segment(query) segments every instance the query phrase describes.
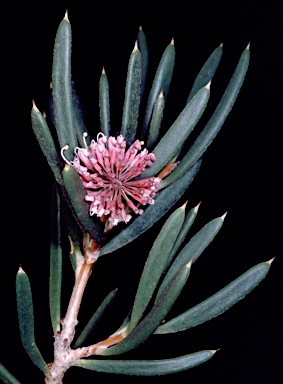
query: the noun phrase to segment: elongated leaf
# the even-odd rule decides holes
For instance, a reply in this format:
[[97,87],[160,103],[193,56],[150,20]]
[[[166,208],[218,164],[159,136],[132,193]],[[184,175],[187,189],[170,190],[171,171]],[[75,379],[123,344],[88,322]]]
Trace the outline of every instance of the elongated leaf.
[[20,267],[16,277],[16,287],[17,307],[19,324],[21,339],[24,348],[34,364],[43,371],[46,376],[50,376],[47,364],[45,362],[35,342],[34,333],[34,319],[32,297],[31,289],[28,277],[21,267]]
[[100,116],[100,120],[101,132],[103,132],[105,136],[109,137],[110,129],[110,113],[109,92],[109,88],[108,81],[104,68],[103,69],[99,83],[99,100]]
[[203,87],[209,82],[211,81],[217,69],[220,62],[223,51],[222,46],[222,44],[214,50],[201,69],[197,76],[195,80],[187,101],[187,105],[188,104],[195,94]]
[[33,103],[31,114],[32,127],[41,149],[44,154],[58,184],[63,185],[63,181],[61,171],[63,168],[63,163],[57,152],[54,141],[48,127],[46,121],[43,116]]
[[155,102],[163,88],[164,97],[166,101],[172,77],[174,67],[175,59],[175,49],[173,39],[170,44],[166,48],[162,56],[156,72],[155,76],[149,96],[146,109],[141,135],[142,140],[146,139],[148,135],[148,130],[151,117]]
[[159,134],[159,132],[163,115],[164,106],[165,106],[164,100],[163,91],[161,91],[159,96],[156,101],[154,107],[151,121],[150,125],[149,134],[147,142],[147,149],[150,150],[156,144]]
[[131,145],[135,139],[138,121],[140,99],[141,81],[142,70],[141,67],[141,55],[136,44],[130,58],[128,66],[127,78],[126,83],[125,96],[122,121],[121,133],[128,145]]
[[170,265],[178,250],[183,242],[185,238],[195,219],[198,212],[199,204],[197,206],[190,210],[186,216],[185,220],[183,224],[180,232],[176,239],[176,240],[167,260],[164,270],[166,270],[169,265]]
[[223,224],[224,216],[223,217],[217,218],[213,220],[207,224],[195,235],[191,239],[183,249],[174,261],[167,273],[157,293],[156,301],[163,292],[166,287],[174,277],[181,267],[188,263],[192,258],[194,263],[200,255],[211,242],[219,231]]
[[191,167],[197,159],[199,159],[207,149],[214,139],[224,123],[234,104],[244,80],[248,68],[250,53],[248,46],[241,56],[241,57],[233,75],[222,97],[215,111],[210,119],[194,143],[175,170],[167,177],[162,186],[166,186],[173,182]]
[[135,298],[131,316],[131,320],[127,330],[132,330],[137,325],[143,314],[152,296],[161,276],[168,257],[184,221],[185,215],[185,207],[183,206],[173,212],[164,224],[153,245],[146,261]]
[[143,214],[135,219],[135,220],[117,235],[101,248],[100,256],[110,253],[133,241],[134,239],[147,230],[165,214],[181,197],[192,182],[200,167],[201,161],[199,160],[185,175],[172,185],[158,193],[155,199],[155,204],[146,208]]
[[50,252],[50,267],[49,290],[49,300],[50,314],[53,332],[55,336],[60,330],[61,306],[61,295],[62,273],[62,258],[61,237],[60,198],[55,184],[53,184],[51,202],[51,221]]
[[270,269],[271,261],[267,262],[261,263],[253,267],[212,296],[199,304],[175,318],[160,326],[158,328],[155,332],[157,334],[173,333],[185,330],[203,323],[215,317],[220,315],[246,296],[249,293],[262,281]]
[[179,116],[159,142],[156,147],[152,151],[156,157],[156,160],[151,167],[146,170],[141,176],[145,178],[150,177],[157,174],[179,151],[197,123],[205,109],[210,95],[209,85],[200,90],[191,101],[183,110]]
[[61,22],[58,28],[55,40],[53,61],[52,74],[52,93],[57,134],[61,148],[68,145],[69,149],[65,153],[66,158],[69,160],[73,160],[73,153],[74,149],[77,145],[77,139],[74,124],[74,119],[73,100],[71,80],[71,41],[72,37],[71,26],[66,14],[64,18]]
[[20,384],[20,382],[4,367],[0,362],[0,379],[6,384]]
[[74,349],[79,347],[83,344],[86,339],[92,332],[99,323],[102,317],[105,313],[115,298],[117,294],[117,288],[109,293],[95,312],[83,330],[77,339],[74,345]]
[[207,361],[214,355],[215,351],[206,350],[170,359],[156,360],[90,360],[82,359],[75,362],[73,366],[75,366],[99,372],[118,374],[124,374],[142,376],[148,376],[163,375],[175,373],[192,368]]
[[66,164],[63,173],[63,178],[65,186],[67,192],[72,205],[74,215],[82,231],[88,232],[93,239],[98,243],[101,244],[103,240],[103,230],[101,224],[97,218],[90,217],[89,212],[89,206],[85,199],[85,191],[82,183],[76,170],[71,166]]
[[149,313],[128,336],[119,343],[109,348],[98,348],[96,352],[97,355],[115,355],[124,353],[136,347],[145,341],[155,330],[168,313],[179,295],[189,276],[190,272],[190,263],[182,268],[180,270],[175,276],[170,283],[164,290],[164,291],[160,296]]
[[137,36],[138,46],[141,54],[142,64],[141,88],[140,99],[140,103],[142,103],[144,98],[144,94],[147,82],[148,62],[148,49],[146,37],[144,32],[140,26],[139,31]]

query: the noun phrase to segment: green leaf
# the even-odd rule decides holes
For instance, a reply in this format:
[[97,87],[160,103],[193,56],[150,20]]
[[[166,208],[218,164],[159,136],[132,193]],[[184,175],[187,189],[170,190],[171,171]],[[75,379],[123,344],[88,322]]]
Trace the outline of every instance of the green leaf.
[[72,160],[74,148],[77,147],[77,139],[74,124],[74,119],[73,100],[71,80],[71,41],[72,37],[71,26],[66,14],[58,28],[55,40],[52,73],[52,94],[54,106],[54,112],[57,132],[59,141],[61,148],[68,145],[68,149],[65,153],[65,155],[68,160]]
[[203,113],[208,101],[210,93],[209,86],[206,86],[199,91],[191,101],[184,109],[166,133],[161,139],[157,145],[152,151],[156,157],[156,160],[151,167],[146,170],[142,175],[142,178],[150,177],[157,174],[179,151],[197,123]]
[[95,312],[81,333],[77,339],[73,347],[73,349],[80,347],[84,342],[86,339],[92,332],[99,323],[105,313],[115,298],[117,294],[117,288],[109,293]]
[[62,273],[62,257],[61,238],[61,234],[60,201],[60,197],[54,182],[52,190],[51,203],[51,221],[50,252],[50,267],[49,290],[49,302],[50,312],[53,334],[56,335],[60,330],[61,306],[61,295]]
[[[190,273],[191,265],[190,263],[182,267],[168,285],[155,303],[153,307],[146,317],[145,317],[129,335],[119,343],[111,347],[107,348],[99,347],[96,352],[96,355],[115,355],[124,353],[135,348],[146,340],[156,329],[161,322],[166,316],[175,302],[186,282]],[[127,329],[124,333],[127,334]]]
[[196,160],[200,158],[214,139],[224,123],[234,104],[244,80],[248,68],[250,53],[248,46],[241,56],[241,57],[233,75],[222,97],[214,113],[198,137],[181,161],[175,170],[168,176],[164,182],[164,186],[168,185],[179,177],[194,164]]
[[192,368],[207,361],[214,355],[215,351],[202,351],[186,355],[175,358],[159,360],[91,360],[81,359],[76,361],[73,365],[79,367],[100,372],[116,374],[124,374],[142,376],[148,376],[163,375],[175,373]]
[[137,36],[138,46],[141,54],[142,64],[141,88],[140,101],[141,104],[143,102],[144,94],[147,82],[148,62],[148,49],[146,37],[144,32],[140,26],[139,31]]
[[222,46],[222,44],[214,50],[201,69],[197,76],[195,80],[187,101],[187,105],[190,101],[199,90],[211,81],[217,69],[220,62],[223,51]]
[[165,50],[158,66],[152,86],[147,103],[145,115],[141,135],[141,139],[144,140],[148,137],[148,129],[154,105],[162,89],[163,89],[164,95],[166,101],[172,77],[174,67],[175,59],[175,49],[173,39]]
[[109,89],[108,80],[105,72],[103,67],[103,69],[99,83],[99,102],[100,116],[100,120],[101,132],[103,132],[105,136],[109,137],[110,127],[110,110],[109,93]]
[[115,237],[102,247],[100,252],[100,256],[110,253],[124,246],[132,241],[147,230],[165,214],[181,197],[192,182],[200,167],[201,161],[199,161],[181,178],[177,180],[174,184],[163,190],[157,194],[154,205],[148,206],[142,215],[138,217]]
[[146,262],[144,268],[139,284],[132,311],[130,323],[127,330],[132,330],[138,323],[151,299],[155,289],[161,276],[168,257],[181,228],[185,218],[185,207],[183,206],[174,211],[165,222],[152,247]]
[[200,203],[198,205],[189,211],[185,218],[184,224],[183,224],[180,232],[176,240],[165,265],[164,270],[168,269],[167,268],[171,263],[177,252],[184,240],[196,217]]
[[45,119],[35,105],[33,104],[31,115],[32,127],[41,149],[44,154],[58,184],[63,185],[63,181],[61,171],[63,167],[63,163],[60,157],[57,152],[53,139]]
[[0,362],[0,379],[6,384],[20,384],[20,382],[4,367]]
[[191,239],[182,250],[174,261],[167,273],[160,287],[156,297],[156,301],[163,292],[166,287],[174,277],[179,270],[183,266],[193,259],[194,263],[200,255],[211,242],[219,231],[223,224],[224,218],[224,214],[223,216],[215,219],[211,221],[207,224],[191,238]]
[[212,319],[213,318],[220,315],[242,299],[256,287],[264,278],[269,271],[272,260],[271,261],[258,264],[247,271],[228,285],[209,298],[185,312],[177,317],[158,327],[155,333],[158,334],[172,333],[182,331],[198,325]]
[[129,60],[127,76],[125,92],[125,97],[123,111],[121,133],[128,145],[131,145],[135,139],[138,121],[140,99],[141,81],[141,71],[142,73],[141,64],[141,55],[138,49],[136,44]]
[[164,106],[165,106],[164,100],[163,91],[161,91],[159,96],[156,101],[154,107],[151,121],[150,125],[149,134],[147,142],[147,149],[150,150],[156,144],[159,134],[159,132],[163,115]]
[[21,267],[20,267],[16,277],[16,286],[17,308],[19,324],[21,339],[23,346],[25,350],[35,365],[44,372],[45,376],[50,376],[47,364],[45,362],[35,342],[34,333],[34,319],[32,297],[31,289],[28,277]]
[[85,200],[85,190],[78,174],[76,170],[70,165],[66,164],[63,173],[63,178],[66,190],[69,198],[72,205],[74,215],[80,227],[83,232],[88,232],[93,239],[100,245],[103,241],[103,230],[102,225],[97,218],[94,218],[89,215],[89,204]]

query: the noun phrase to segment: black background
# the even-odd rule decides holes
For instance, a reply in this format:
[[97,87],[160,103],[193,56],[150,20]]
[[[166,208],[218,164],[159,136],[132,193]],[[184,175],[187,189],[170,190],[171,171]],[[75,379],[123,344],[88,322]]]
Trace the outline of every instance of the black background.
[[[149,48],[151,81],[163,51],[174,36],[176,51],[176,63],[164,117],[164,128],[168,127],[182,110],[195,77],[208,56],[221,43],[225,44],[222,61],[212,82],[209,105],[191,140],[193,140],[216,106],[246,45],[251,41],[251,61],[245,82],[234,107],[220,133],[203,158],[201,170],[180,204],[188,198],[188,209],[202,201],[199,213],[191,232],[193,234],[210,220],[228,211],[223,228],[192,269],[190,280],[172,310],[172,318],[212,294],[257,263],[276,257],[268,276],[247,298],[218,318],[185,332],[166,336],[153,336],[139,348],[127,354],[124,358],[156,359],[173,357],[205,349],[220,349],[213,359],[201,366],[174,375],[148,378],[100,374],[73,368],[66,374],[65,383],[117,382],[132,383],[213,383],[272,384],[283,383],[282,368],[282,287],[280,283],[282,268],[282,164],[281,156],[282,136],[282,26],[279,2],[231,1],[227,2],[151,1],[102,1],[98,3],[83,0],[78,2],[11,2],[0,7],[1,51],[1,134],[2,164],[0,301],[1,309],[1,336],[0,361],[23,383],[43,383],[42,373],[31,364],[20,343],[16,314],[15,276],[20,264],[28,274],[33,289],[36,341],[47,362],[52,360],[52,336],[48,310],[49,200],[52,176],[31,129],[30,117],[31,99],[35,100],[39,109],[47,111],[49,84],[51,73],[53,44],[57,28],[68,7],[73,33],[72,65],[79,92],[88,112],[90,132],[99,128],[98,83],[102,67],[106,70],[110,88],[111,121],[114,132],[120,128],[128,60],[141,24],[145,32]],[[101,258],[93,271],[79,317],[78,331],[109,291],[119,286],[119,295],[96,338],[105,337],[119,326],[131,305],[146,256],[160,227],[161,223],[122,250]],[[73,276],[67,257],[64,264],[62,310],[65,311],[72,286]]]

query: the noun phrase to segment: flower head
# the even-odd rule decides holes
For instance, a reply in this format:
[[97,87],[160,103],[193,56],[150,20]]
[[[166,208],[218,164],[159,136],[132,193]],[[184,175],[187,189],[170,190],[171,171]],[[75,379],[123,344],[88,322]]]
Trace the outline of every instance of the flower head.
[[135,180],[135,178],[145,171],[146,167],[151,166],[156,156],[152,153],[148,153],[147,149],[141,150],[141,142],[137,139],[126,151],[126,142],[121,134],[116,138],[111,136],[108,138],[102,133],[97,134],[97,141],[92,140],[90,146],[85,148],[76,148],[75,153],[75,157],[71,164],[77,171],[81,179],[86,191],[85,200],[90,202],[90,215],[96,215],[99,217],[106,216],[108,220],[108,230],[120,222],[128,223],[132,216],[128,213],[133,211],[137,214],[142,214],[141,205],[152,204],[160,183],[160,179],[153,177],[145,179]]

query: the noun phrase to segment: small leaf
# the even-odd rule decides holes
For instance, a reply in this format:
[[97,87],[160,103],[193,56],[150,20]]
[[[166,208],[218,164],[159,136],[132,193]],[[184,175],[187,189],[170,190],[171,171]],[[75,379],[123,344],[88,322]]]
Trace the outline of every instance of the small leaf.
[[157,145],[152,151],[156,157],[156,160],[151,167],[146,170],[142,175],[142,178],[146,178],[158,174],[161,170],[179,151],[197,123],[203,113],[208,101],[210,93],[209,86],[208,86],[201,89],[184,109],[166,133],[161,139]]
[[222,46],[222,44],[214,50],[201,69],[197,76],[195,80],[191,91],[187,100],[187,105],[197,92],[209,82],[211,81],[217,69],[220,62],[223,51]]
[[44,372],[45,376],[50,376],[47,364],[45,362],[35,342],[34,333],[34,319],[32,297],[31,289],[28,277],[21,267],[20,268],[16,277],[16,287],[17,307],[19,324],[21,339],[24,348],[34,364],[40,369]]
[[77,139],[74,124],[74,117],[73,100],[71,80],[71,43],[72,35],[70,23],[66,15],[59,25],[56,35],[54,49],[52,73],[52,95],[53,99],[55,120],[56,124],[55,124],[61,149],[68,144],[69,149],[66,151],[65,155],[68,160],[72,160],[74,148],[77,147]]
[[214,219],[207,224],[195,235],[191,239],[182,250],[174,261],[167,273],[160,287],[156,297],[156,301],[163,292],[166,287],[174,277],[179,270],[183,266],[193,259],[194,263],[200,255],[211,242],[219,231],[223,224],[224,217]]
[[124,246],[132,241],[147,230],[165,214],[181,197],[192,182],[200,167],[201,161],[199,161],[181,178],[172,185],[158,193],[157,194],[154,205],[147,207],[142,215],[137,217],[133,222],[124,229],[115,237],[102,247],[100,252],[100,256],[110,253]]
[[92,332],[99,323],[102,317],[105,313],[115,298],[117,294],[117,288],[109,293],[95,312],[75,342],[73,349],[80,347],[84,342],[86,339]]
[[20,382],[4,367],[0,362],[0,379],[6,384],[20,384]]
[[95,371],[116,374],[124,374],[140,376],[148,376],[163,375],[175,373],[192,368],[207,361],[214,355],[215,351],[208,351],[201,351],[171,359],[155,360],[90,360],[82,359],[75,361],[72,366],[75,366]]
[[190,210],[186,216],[184,223],[171,251],[166,263],[164,270],[166,270],[169,265],[170,265],[178,250],[185,239],[185,238],[195,219],[198,212],[199,204],[197,206]]
[[103,69],[99,83],[99,100],[100,120],[101,132],[103,132],[105,136],[109,137],[110,127],[110,112],[109,93],[109,89],[108,80],[105,72],[103,67]]
[[161,229],[152,247],[146,262],[144,268],[139,284],[134,303],[131,316],[131,320],[127,330],[132,330],[137,325],[143,314],[152,296],[164,269],[164,266],[184,221],[185,215],[185,207],[182,206],[174,211],[169,217]]
[[88,232],[93,239],[98,243],[101,244],[103,240],[103,231],[101,223],[99,222],[97,218],[92,218],[89,214],[89,204],[85,200],[85,190],[78,174],[75,169],[71,166],[66,164],[63,173],[63,178],[66,190],[69,198],[72,205],[74,215],[80,227],[83,232]]
[[182,331],[203,323],[215,317],[220,315],[242,299],[256,287],[269,271],[271,262],[264,262],[253,267],[212,296],[177,317],[158,327],[158,328],[154,333],[159,334],[172,333]]
[[107,348],[101,347],[96,350],[96,355],[115,355],[124,353],[135,348],[146,340],[156,329],[160,323],[166,316],[179,295],[189,276],[191,264],[187,264],[182,268],[180,270],[166,287],[148,314],[127,337],[114,346]]
[[142,103],[143,102],[144,94],[147,82],[148,62],[148,49],[146,37],[144,32],[140,26],[139,31],[137,37],[138,45],[141,55],[141,66],[142,70],[141,81],[141,86],[140,103]]
[[138,49],[136,44],[129,60],[127,76],[125,92],[125,96],[123,112],[122,121],[121,133],[128,145],[131,145],[135,139],[138,121],[140,99],[141,81],[141,55]]
[[146,109],[141,135],[141,139],[144,140],[148,137],[148,130],[154,105],[162,89],[163,89],[164,95],[166,101],[172,77],[174,67],[175,59],[175,49],[173,41],[168,45],[163,54],[159,63],[148,99]]
[[50,267],[49,290],[49,302],[51,321],[53,330],[53,334],[56,335],[60,330],[61,306],[61,295],[62,273],[62,259],[61,236],[61,229],[60,206],[60,197],[54,182],[52,190],[51,203],[51,223],[50,252]]
[[147,142],[147,149],[150,150],[156,144],[159,134],[159,132],[163,115],[164,106],[165,106],[164,100],[163,91],[161,91],[159,96],[156,101],[154,107],[151,121],[149,130],[149,134]]
[[57,152],[53,139],[45,119],[35,105],[33,104],[31,115],[32,127],[41,149],[44,154],[58,184],[62,186],[63,182],[61,171],[63,167],[63,163]]

